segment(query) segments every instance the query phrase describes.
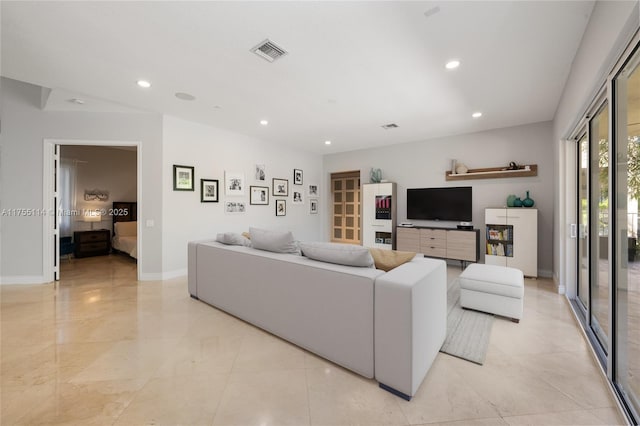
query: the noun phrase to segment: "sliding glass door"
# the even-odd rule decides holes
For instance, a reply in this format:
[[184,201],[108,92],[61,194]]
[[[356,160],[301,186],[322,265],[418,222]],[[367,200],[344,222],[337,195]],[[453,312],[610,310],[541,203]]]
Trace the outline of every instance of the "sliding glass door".
[[614,115],[615,159],[615,244],[614,248],[616,293],[615,303],[616,325],[614,380],[624,399],[636,415],[640,412],[640,257],[638,251],[638,203],[640,199],[640,70],[638,66],[640,62],[640,53],[636,51],[613,79],[613,91],[615,102]]
[[609,308],[610,304],[609,265],[609,143],[609,111],[608,104],[606,103],[599,108],[596,114],[589,122],[589,134],[591,157],[590,168],[591,180],[589,201],[591,238],[590,263],[590,325],[604,353],[608,353]]
[[585,316],[589,306],[589,273],[590,269],[589,258],[589,218],[590,214],[589,203],[589,160],[590,152],[587,134],[585,129],[578,143],[578,215],[578,245],[577,249],[578,257],[578,280],[577,293],[580,306]]
[[580,133],[578,140],[578,187],[577,191],[578,199],[578,284],[577,288],[578,304],[582,312],[585,323],[593,333],[599,343],[599,351],[605,357],[608,350],[609,307],[609,275],[608,258],[609,236],[608,190],[609,184],[608,168],[609,146],[609,108],[606,102],[602,101]]

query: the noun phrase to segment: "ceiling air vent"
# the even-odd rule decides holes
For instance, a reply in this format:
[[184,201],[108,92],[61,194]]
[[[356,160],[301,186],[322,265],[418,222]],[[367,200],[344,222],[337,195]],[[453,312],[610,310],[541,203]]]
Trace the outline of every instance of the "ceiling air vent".
[[277,59],[287,54],[287,52],[283,49],[270,40],[266,39],[250,50],[257,55],[266,60],[270,62],[274,62]]
[[394,129],[399,127],[398,125],[394,123],[390,123],[382,126],[381,127],[386,130]]

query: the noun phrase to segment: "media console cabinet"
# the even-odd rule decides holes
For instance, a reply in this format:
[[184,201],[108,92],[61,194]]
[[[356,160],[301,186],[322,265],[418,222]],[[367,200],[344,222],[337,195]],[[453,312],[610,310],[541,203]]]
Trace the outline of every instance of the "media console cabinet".
[[402,251],[409,251],[421,253],[428,257],[456,260],[463,262],[478,262],[479,258],[479,229],[465,230],[450,228],[424,227],[397,227],[397,250]]

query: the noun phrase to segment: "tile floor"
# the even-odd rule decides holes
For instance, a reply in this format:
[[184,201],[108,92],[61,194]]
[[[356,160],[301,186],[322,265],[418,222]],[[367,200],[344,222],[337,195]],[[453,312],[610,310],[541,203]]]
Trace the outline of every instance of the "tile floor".
[[[496,318],[484,367],[440,353],[415,398],[409,403],[379,389],[375,382],[356,375],[189,297],[185,278],[156,282],[136,282],[135,264],[121,255],[64,261],[59,284],[0,286],[1,334],[1,424],[134,425],[412,425],[433,424],[468,425],[573,424],[587,425],[624,423],[573,318],[566,300],[555,292],[549,280],[526,280],[524,319],[518,324]],[[449,267],[449,280],[460,274],[459,268]]]

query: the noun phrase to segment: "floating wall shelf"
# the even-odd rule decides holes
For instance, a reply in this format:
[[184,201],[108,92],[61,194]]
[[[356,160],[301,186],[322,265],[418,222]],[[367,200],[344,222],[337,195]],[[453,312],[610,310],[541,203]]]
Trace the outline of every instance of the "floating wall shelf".
[[[537,176],[538,166],[534,164],[535,165],[521,166],[521,168],[514,170],[510,170],[505,167],[484,168],[476,169],[469,169],[467,173],[461,174],[453,174],[450,172],[445,172],[446,181],[468,180],[475,179],[490,179],[501,178],[524,177]],[[530,168],[527,171],[526,167]]]

